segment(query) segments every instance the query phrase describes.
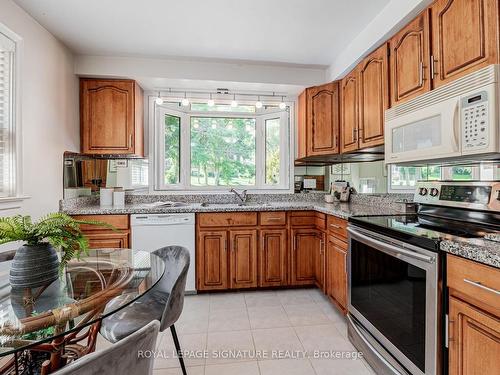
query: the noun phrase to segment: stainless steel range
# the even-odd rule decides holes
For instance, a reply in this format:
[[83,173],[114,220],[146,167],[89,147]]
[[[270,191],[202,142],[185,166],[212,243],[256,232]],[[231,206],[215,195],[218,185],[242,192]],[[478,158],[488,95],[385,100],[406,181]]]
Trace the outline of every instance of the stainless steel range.
[[445,256],[439,249],[440,241],[457,237],[483,237],[486,233],[500,232],[500,182],[423,182],[418,184],[414,200],[419,203],[418,214],[386,216],[354,217],[349,219],[349,298],[348,335],[352,343],[365,354],[366,359],[378,374],[423,374],[427,375],[442,374],[446,372],[445,303],[443,292],[445,269]]

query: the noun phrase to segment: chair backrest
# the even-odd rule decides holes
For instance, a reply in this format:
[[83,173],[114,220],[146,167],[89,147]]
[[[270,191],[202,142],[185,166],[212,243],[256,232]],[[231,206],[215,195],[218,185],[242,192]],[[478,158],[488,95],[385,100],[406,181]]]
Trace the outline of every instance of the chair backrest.
[[98,374],[117,375],[128,374],[133,375],[152,374],[155,348],[160,325],[159,321],[155,320],[147,325],[120,341],[105,349],[86,355],[55,372],[58,375],[81,375]]
[[177,321],[183,309],[184,295],[188,269],[190,265],[190,258],[189,251],[185,248],[181,246],[168,246],[157,250],[153,252],[165,261],[165,272],[161,279],[154,288],[169,295],[161,320],[160,331],[164,331]]

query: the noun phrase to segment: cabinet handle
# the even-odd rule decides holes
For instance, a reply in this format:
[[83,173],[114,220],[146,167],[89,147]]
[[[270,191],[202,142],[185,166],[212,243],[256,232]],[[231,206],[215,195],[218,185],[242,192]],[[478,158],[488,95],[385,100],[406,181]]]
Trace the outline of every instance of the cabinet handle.
[[133,136],[134,135],[130,134],[129,139],[129,148],[132,148],[133,140]]
[[338,225],[332,224],[330,224],[330,226],[336,229],[340,229],[342,228]]
[[320,240],[320,254],[323,254],[324,250],[324,241],[322,240]]
[[224,243],[224,252],[227,252],[227,240],[225,240]]
[[486,286],[481,283],[482,282],[476,281],[472,281],[464,278],[463,281],[467,283],[482,289],[495,294],[496,295],[500,295],[500,291],[494,289]]
[[419,86],[423,86],[424,76],[424,68],[423,63],[421,60],[419,63]]
[[267,219],[267,220],[272,221],[282,220],[281,219],[281,217],[270,217],[268,218]]
[[437,74],[437,73],[435,69],[435,62],[437,62],[432,54],[430,58],[431,60],[430,68],[431,70],[431,79],[435,79],[434,78]]

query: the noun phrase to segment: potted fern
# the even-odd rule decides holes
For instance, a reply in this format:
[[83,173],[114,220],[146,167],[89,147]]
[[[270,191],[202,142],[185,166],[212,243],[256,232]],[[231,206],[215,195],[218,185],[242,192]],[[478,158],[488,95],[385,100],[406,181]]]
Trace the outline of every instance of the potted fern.
[[[52,213],[33,223],[31,217],[18,215],[11,217],[0,218],[0,244],[16,241],[22,241],[23,245],[18,248],[13,259],[10,271],[10,283],[13,288],[33,288],[46,285],[58,278],[59,272],[63,270],[68,261],[75,257],[79,258],[80,254],[88,252],[88,242],[80,228],[80,224],[97,225],[113,228],[108,224],[96,221],[88,221],[76,220],[63,213]],[[61,260],[59,260],[56,249],[61,251]]]

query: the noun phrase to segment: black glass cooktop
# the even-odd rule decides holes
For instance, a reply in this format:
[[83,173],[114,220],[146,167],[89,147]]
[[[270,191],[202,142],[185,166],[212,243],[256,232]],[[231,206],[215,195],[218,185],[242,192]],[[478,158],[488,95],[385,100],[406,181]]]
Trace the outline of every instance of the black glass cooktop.
[[486,230],[482,227],[458,221],[429,217],[422,215],[412,214],[410,215],[376,216],[358,217],[352,217],[348,220],[356,225],[375,231],[380,234],[395,238],[403,241],[409,243],[435,251],[439,249],[439,242],[444,239],[448,239],[454,236],[469,238],[480,238],[490,231]]

